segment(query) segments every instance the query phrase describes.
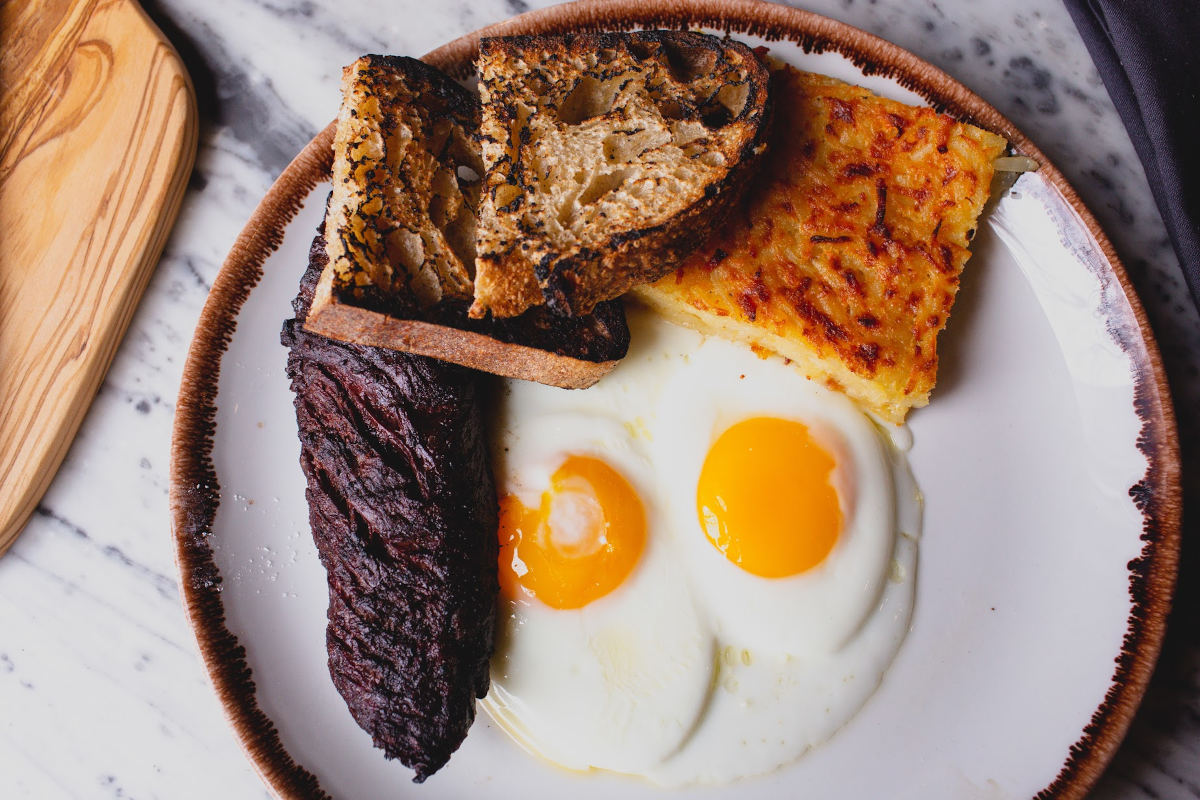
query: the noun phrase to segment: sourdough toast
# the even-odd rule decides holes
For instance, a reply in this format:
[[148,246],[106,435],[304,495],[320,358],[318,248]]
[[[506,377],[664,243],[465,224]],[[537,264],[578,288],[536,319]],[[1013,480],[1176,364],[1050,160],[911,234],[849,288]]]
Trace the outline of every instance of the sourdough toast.
[[478,100],[439,71],[413,58],[369,55],[359,59],[343,71],[343,99],[334,138],[333,189],[327,215],[326,238],[333,283],[340,295],[379,310],[413,313],[445,300],[471,297],[476,212],[480,182],[468,179],[482,168],[474,133],[479,123]]
[[785,67],[774,75],[777,127],[766,164],[742,207],[715,236],[664,279],[635,291],[639,298],[675,321],[786,357],[812,377],[842,391],[885,420],[900,424],[910,408],[924,406],[936,381],[938,334],[946,325],[981,212],[988,199],[994,161],[1008,144],[1001,137],[926,108],[908,106],[834,79]]
[[735,41],[692,32],[645,31],[641,32],[483,38],[479,58],[484,179],[477,244],[474,316],[511,317],[543,302],[560,315],[578,315],[640,283],[657,279],[703,241],[710,228],[738,199],[765,147],[769,116],[767,71],[751,49]]
[[343,341],[424,355],[497,374],[573,388],[587,386],[609,371],[628,349],[628,331],[619,303],[604,304],[586,317],[559,320],[542,307],[510,320],[474,320],[466,315],[473,293],[476,222],[482,167],[476,134],[480,115],[479,98],[436,69],[412,58],[368,55],[343,70],[343,100],[334,138],[333,187],[327,210],[325,230],[328,264],[323,272],[304,328]]

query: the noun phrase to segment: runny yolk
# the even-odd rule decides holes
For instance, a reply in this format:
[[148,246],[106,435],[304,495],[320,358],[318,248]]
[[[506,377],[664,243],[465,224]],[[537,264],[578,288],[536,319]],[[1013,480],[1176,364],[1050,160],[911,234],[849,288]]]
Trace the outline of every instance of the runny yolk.
[[500,539],[499,572],[502,591],[511,598],[523,593],[557,609],[577,609],[609,593],[624,581],[635,566],[644,547],[646,535],[645,516],[640,498],[623,476],[606,463],[593,457],[570,455],[554,473],[537,509],[526,507],[514,494],[500,499]]
[[711,447],[703,465],[697,488],[697,503],[700,525],[713,545],[731,561],[746,571],[762,577],[775,578],[801,573],[819,564],[833,548],[843,524],[838,495],[829,478],[836,463],[830,453],[813,440],[807,427],[800,422],[768,417],[746,419],[727,429]]

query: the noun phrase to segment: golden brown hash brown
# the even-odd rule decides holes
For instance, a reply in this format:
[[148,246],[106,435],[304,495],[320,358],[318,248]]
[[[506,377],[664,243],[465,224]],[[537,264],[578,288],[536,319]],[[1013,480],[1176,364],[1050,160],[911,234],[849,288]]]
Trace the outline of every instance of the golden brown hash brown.
[[773,75],[777,119],[766,165],[735,218],[673,273],[636,292],[644,301],[682,323],[740,340],[794,360],[809,376],[843,391],[882,418],[899,424],[911,407],[925,406],[937,375],[937,337],[947,321],[980,212],[988,199],[994,161],[1007,147],[1003,138],[929,109],[909,106],[830,78],[784,67]]

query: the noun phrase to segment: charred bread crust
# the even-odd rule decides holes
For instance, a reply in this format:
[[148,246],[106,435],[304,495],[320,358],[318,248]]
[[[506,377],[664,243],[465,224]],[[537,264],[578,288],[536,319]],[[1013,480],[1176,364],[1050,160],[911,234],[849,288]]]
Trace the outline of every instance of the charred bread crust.
[[420,355],[509,378],[529,380],[563,388],[588,388],[613,369],[628,350],[630,334],[620,299],[599,304],[589,316],[562,318],[541,307],[532,308],[516,318],[474,320],[467,315],[467,303],[445,303],[438,309],[437,322],[429,322],[342,304],[329,304],[315,320],[310,317],[305,330],[342,341],[385,348]]
[[475,218],[482,170],[476,133],[479,119],[479,98],[436,69],[412,58],[365,55],[345,70],[343,81],[344,101],[334,145],[334,187],[327,204],[328,264],[321,274],[304,327],[309,331],[343,341],[414,353],[501,375],[571,388],[586,388],[612,369],[628,350],[629,333],[619,301],[599,305],[594,313],[575,319],[558,319],[540,307],[513,319],[470,319],[465,312],[473,293]]
[[[548,307],[561,316],[583,312],[610,297],[615,297],[639,285],[654,281],[673,270],[677,264],[706,242],[723,217],[736,208],[755,172],[756,163],[751,158],[729,174],[722,191],[707,194],[667,224],[613,235],[602,251],[583,251],[558,263],[552,271],[549,265],[541,262],[534,270]],[[624,275],[614,276],[618,269]]]
[[[564,388],[587,388],[611,371],[628,352],[630,334],[621,299],[599,303],[588,316],[566,318],[558,316],[543,307],[534,307],[517,317],[473,319],[467,315],[468,302],[446,300],[425,310],[423,319],[405,317],[416,313],[406,305],[404,295],[393,300],[376,292],[360,306],[329,300],[326,282],[329,272],[326,268],[314,289],[312,309],[303,323],[306,331],[348,343],[385,348],[436,359],[504,377],[528,380]],[[312,247],[326,247],[323,224]]]
[[402,298],[417,311],[447,298],[469,298],[473,295],[474,226],[479,193],[478,171],[482,168],[475,136],[481,114],[477,97],[435,68],[409,57],[366,55],[343,70],[343,99],[334,139],[333,190],[328,209],[328,249],[334,294],[340,302],[371,302],[378,297]]
[[[703,241],[722,215],[737,203],[767,146],[771,113],[768,71],[753,51],[739,42],[691,32],[646,31],[638,32],[483,38],[479,58],[483,112],[484,190],[481,199],[473,315],[512,316],[541,301],[563,316],[586,313],[597,303],[662,276]],[[622,153],[620,136],[654,145],[630,154]],[[596,148],[596,127],[609,126],[601,148]]]
[[454,365],[391,350],[342,343],[306,332],[302,326],[326,255],[324,238],[318,237],[310,251],[310,265],[294,304],[296,319],[286,321],[281,339],[288,348],[287,372],[294,394],[311,531],[327,576],[329,597],[326,643],[330,676],[355,720],[386,754],[416,771],[414,781],[421,782],[444,765],[466,736],[475,716],[475,699],[487,694],[494,639],[497,578],[497,505],[481,411],[479,374]]

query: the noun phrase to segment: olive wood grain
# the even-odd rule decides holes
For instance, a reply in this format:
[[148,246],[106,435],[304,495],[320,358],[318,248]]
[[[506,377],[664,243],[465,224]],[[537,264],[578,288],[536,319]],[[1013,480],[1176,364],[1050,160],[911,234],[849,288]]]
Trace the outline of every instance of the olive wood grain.
[[14,541],[55,474],[108,367],[159,256],[180,204],[196,152],[197,124],[194,90],[178,54],[133,0],[1,0],[0,5],[0,487],[0,554]]

